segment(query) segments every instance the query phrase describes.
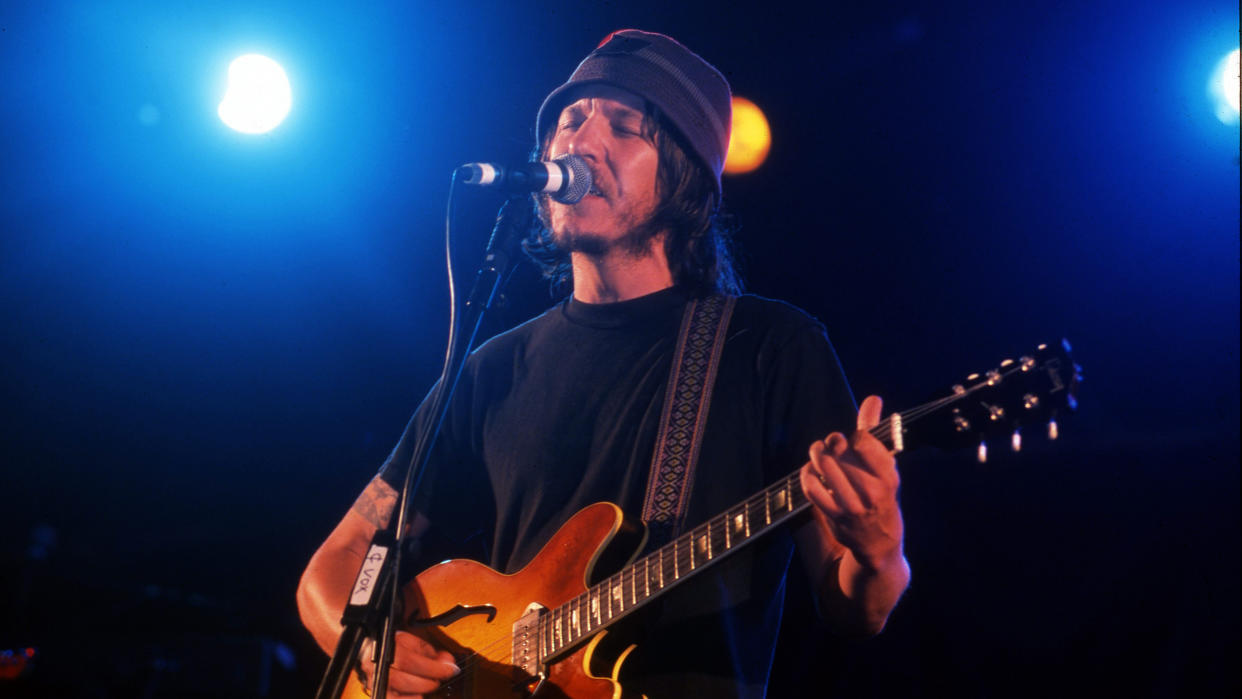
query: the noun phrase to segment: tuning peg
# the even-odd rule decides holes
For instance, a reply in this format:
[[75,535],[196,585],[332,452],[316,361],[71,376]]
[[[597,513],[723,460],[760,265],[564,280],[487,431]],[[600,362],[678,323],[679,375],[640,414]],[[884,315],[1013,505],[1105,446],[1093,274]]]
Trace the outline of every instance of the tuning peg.
[[1011,437],[1011,445],[1012,451],[1017,452],[1021,451],[1021,434],[1019,428],[1015,428]]
[[1059,437],[1058,426],[1056,420],[1054,418],[1049,420],[1048,425],[1048,436],[1049,440],[1055,440]]
[[977,459],[979,463],[987,463],[987,444],[985,440],[981,440],[978,447],[977,454]]

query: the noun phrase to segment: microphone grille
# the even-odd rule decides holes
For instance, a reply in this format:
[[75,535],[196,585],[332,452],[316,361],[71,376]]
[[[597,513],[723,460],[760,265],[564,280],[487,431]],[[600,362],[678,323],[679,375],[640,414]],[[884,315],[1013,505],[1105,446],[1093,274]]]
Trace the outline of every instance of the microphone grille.
[[581,200],[592,187],[593,179],[590,171],[584,159],[574,154],[567,154],[556,157],[554,161],[562,164],[567,172],[567,181],[560,191],[552,194],[551,198],[561,203],[568,204],[574,204]]

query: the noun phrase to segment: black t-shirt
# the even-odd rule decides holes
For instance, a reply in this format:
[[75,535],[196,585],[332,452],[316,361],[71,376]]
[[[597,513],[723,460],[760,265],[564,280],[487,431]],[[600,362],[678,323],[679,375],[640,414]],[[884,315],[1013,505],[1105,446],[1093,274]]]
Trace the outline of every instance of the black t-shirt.
[[[509,574],[525,565],[572,514],[594,502],[611,501],[637,520],[641,512],[675,344],[687,296],[672,288],[630,301],[595,306],[568,299],[522,325],[487,342],[468,359],[416,505],[450,541],[482,540],[488,565]],[[739,298],[728,329],[687,510],[686,524],[691,527],[727,509],[805,463],[810,443],[835,430],[851,430],[855,406],[822,324],[785,303],[748,295]],[[614,635],[635,635],[638,647],[625,662],[624,684],[655,699],[688,695],[762,697],[780,622],[785,573],[793,550],[788,530],[767,537],[663,596]],[[398,488],[409,460],[414,426],[424,419],[420,408],[380,473]]]

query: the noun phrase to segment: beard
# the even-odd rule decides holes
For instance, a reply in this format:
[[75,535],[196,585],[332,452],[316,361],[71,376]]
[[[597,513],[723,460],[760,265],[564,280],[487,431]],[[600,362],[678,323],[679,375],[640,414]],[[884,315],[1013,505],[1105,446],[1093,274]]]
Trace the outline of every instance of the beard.
[[652,247],[662,230],[655,220],[655,212],[648,212],[641,217],[631,212],[620,221],[617,227],[625,231],[621,236],[607,235],[596,232],[570,230],[566,228],[557,231],[551,226],[546,207],[541,205],[540,218],[546,229],[551,232],[552,243],[566,254],[579,253],[592,258],[601,259],[616,253],[628,258],[641,258],[652,254]]
[[636,226],[630,227],[622,236],[614,238],[587,232],[553,232],[553,240],[559,248],[568,253],[579,253],[594,258],[602,258],[617,253],[629,258],[640,258],[651,254],[653,242],[660,232],[647,221]]

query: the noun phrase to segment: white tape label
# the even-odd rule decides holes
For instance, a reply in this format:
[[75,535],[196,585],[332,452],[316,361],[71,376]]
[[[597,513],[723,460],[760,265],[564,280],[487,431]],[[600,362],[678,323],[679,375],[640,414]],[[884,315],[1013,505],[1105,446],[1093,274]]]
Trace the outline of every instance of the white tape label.
[[388,554],[388,547],[377,545],[372,545],[367,555],[364,559],[363,564],[351,593],[350,605],[366,605],[370,599],[383,564]]

